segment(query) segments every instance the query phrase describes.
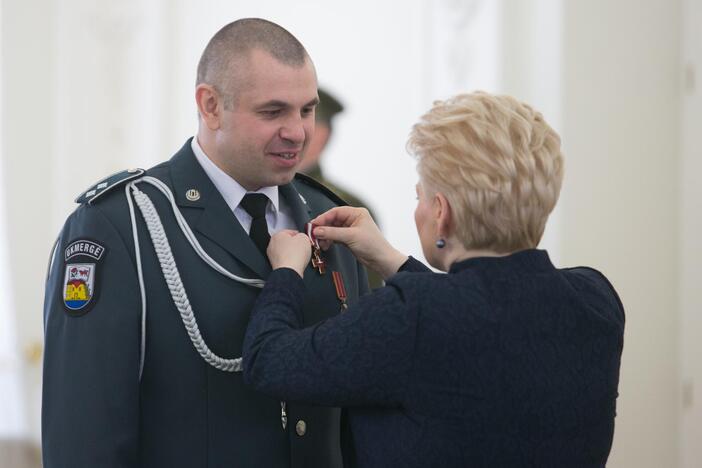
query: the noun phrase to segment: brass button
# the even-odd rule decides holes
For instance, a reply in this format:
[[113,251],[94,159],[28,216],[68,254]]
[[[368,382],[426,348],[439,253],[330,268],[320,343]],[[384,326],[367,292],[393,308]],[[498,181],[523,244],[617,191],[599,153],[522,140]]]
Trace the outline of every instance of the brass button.
[[298,436],[304,436],[306,432],[306,422],[303,420],[299,420],[296,425],[295,429]]

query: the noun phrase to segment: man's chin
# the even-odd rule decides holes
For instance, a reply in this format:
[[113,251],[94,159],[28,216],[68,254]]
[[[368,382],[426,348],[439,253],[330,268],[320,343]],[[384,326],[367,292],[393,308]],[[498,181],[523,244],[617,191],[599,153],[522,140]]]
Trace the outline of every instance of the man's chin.
[[277,175],[271,185],[275,185],[280,186],[289,184],[294,178],[296,170],[291,170]]

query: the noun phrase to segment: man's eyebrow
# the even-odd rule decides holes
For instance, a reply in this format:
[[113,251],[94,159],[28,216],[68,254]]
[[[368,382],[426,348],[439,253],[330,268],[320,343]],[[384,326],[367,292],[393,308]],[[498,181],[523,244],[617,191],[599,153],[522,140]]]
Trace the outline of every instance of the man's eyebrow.
[[[261,104],[256,107],[260,109],[272,107],[279,108],[285,108],[290,107],[290,104],[284,101],[278,100],[271,100]],[[319,102],[319,98],[316,97],[307,103],[302,107],[316,106]]]
[[278,107],[286,107],[290,106],[286,102],[278,100],[271,100],[266,102],[265,102],[257,106],[257,108]]

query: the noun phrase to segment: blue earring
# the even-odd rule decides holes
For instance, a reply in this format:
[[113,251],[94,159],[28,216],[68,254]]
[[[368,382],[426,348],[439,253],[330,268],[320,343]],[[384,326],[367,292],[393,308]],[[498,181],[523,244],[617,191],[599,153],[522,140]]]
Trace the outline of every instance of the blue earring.
[[436,242],[436,247],[440,249],[444,248],[446,244],[445,240],[440,238]]

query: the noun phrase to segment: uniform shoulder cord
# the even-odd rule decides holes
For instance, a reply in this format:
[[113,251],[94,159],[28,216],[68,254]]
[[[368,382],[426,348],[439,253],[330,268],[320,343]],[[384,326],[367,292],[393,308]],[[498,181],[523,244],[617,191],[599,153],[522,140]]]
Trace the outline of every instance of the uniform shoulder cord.
[[265,283],[262,279],[242,278],[228,271],[209,256],[202,247],[187,223],[175,202],[175,198],[170,188],[159,179],[149,176],[145,176],[129,183],[124,187],[129,207],[135,250],[135,254],[142,305],[139,380],[141,380],[144,367],[146,340],[146,298],[135,212],[132,200],[132,195],[144,218],[164,276],[174,303],[180,314],[187,332],[196,350],[207,363],[218,369],[228,372],[240,372],[242,368],[242,358],[226,359],[215,355],[206,344],[200,332],[194,313],[183,284],[163,225],[152,201],[146,194],[138,189],[137,184],[141,182],[149,183],[159,189],[169,201],[179,226],[187,240],[201,259],[219,273],[235,281],[261,289]]

